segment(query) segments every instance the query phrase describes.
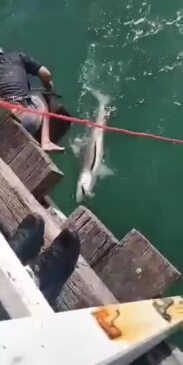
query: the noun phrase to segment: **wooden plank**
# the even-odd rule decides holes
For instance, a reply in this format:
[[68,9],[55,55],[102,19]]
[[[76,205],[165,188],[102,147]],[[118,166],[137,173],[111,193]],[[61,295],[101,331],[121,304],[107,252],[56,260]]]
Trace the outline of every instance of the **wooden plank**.
[[8,165],[0,158],[0,208],[1,206],[0,223],[1,227],[9,234],[13,234],[17,228],[19,223],[31,212],[36,212],[41,215],[45,221],[45,245],[50,245],[54,238],[58,235],[60,231],[54,223],[51,218],[46,212],[44,208],[40,205],[34,197],[27,189],[24,185],[14,173]]
[[35,196],[40,198],[46,194],[59,180],[63,175],[61,172],[51,160],[46,153],[42,150],[40,146],[30,134],[18,123],[9,118],[5,120],[0,120],[0,156],[6,163],[10,165],[13,170],[25,185]]
[[24,184],[34,195],[36,197],[40,199],[42,197],[56,184],[63,175],[56,166],[42,150],[38,145],[35,149],[35,142],[31,141],[22,148],[22,149],[10,163],[9,165],[12,169],[19,177]]
[[[0,157],[8,164],[14,159],[17,154],[21,152],[21,151],[27,143],[28,143],[27,138],[22,138],[22,130],[18,125],[15,121],[15,123],[9,118],[10,119],[4,120],[4,121],[0,119]],[[7,124],[10,123],[10,126]]]
[[[88,270],[89,266],[82,256],[80,256],[78,262],[77,266],[74,272],[71,277],[67,282],[62,290],[60,295],[57,299],[55,309],[57,311],[64,311],[68,310],[75,309],[87,308],[91,306],[106,304],[111,303],[117,303],[116,299],[108,289],[98,278],[94,272],[95,271]],[[53,218],[58,227],[63,227],[65,223],[69,226],[66,216],[61,212],[53,201],[50,197],[45,197],[46,203],[51,204],[47,209],[48,214]],[[87,280],[87,287],[84,285]],[[102,293],[102,297],[97,293]]]
[[181,274],[142,234],[135,230],[132,230],[118,245],[109,251],[104,260],[104,258],[94,266],[96,273],[100,272],[100,276],[118,299],[118,300],[123,302],[132,300],[147,299],[157,297],[163,293],[172,283],[181,278]]
[[[144,360],[150,365],[181,365],[182,363],[180,357],[182,352],[178,348],[174,347],[172,352],[172,345],[164,342],[153,349],[152,352],[150,351],[144,356]],[[59,297],[57,299],[57,310],[63,310],[74,309],[79,307],[86,306],[86,303],[82,304],[82,301],[78,302],[78,298],[74,297],[74,302],[72,298],[73,296],[71,289],[75,280],[74,276],[72,276],[62,292],[61,292]],[[98,220],[89,210],[81,206],[77,208],[69,218],[67,222],[69,222],[77,227],[78,231],[81,227],[81,222],[87,221],[87,218],[83,218],[86,214],[96,221],[98,225],[100,223]],[[55,203],[48,197],[46,197],[46,203],[48,207],[48,211],[55,216],[57,214],[56,221],[59,227],[63,227],[66,217],[63,218],[63,214],[58,214],[59,210]],[[88,242],[92,243],[92,238],[88,236]],[[138,360],[143,362],[143,358]],[[71,306],[68,306],[67,303],[70,303]],[[104,228],[103,224],[102,226],[103,230]],[[88,307],[91,305],[88,303]],[[166,352],[164,351],[166,346]],[[137,363],[134,361],[134,365]],[[87,251],[84,253],[87,254]],[[96,303],[93,304],[97,305]]]
[[182,276],[178,271],[142,234],[133,229],[119,244],[117,240],[99,220],[87,209],[81,206],[75,210],[68,219],[68,222],[77,228],[81,242],[81,253],[86,260],[100,277],[107,286],[113,293],[118,300],[122,302],[142,299],[147,299],[161,295],[166,288]]
[[53,207],[49,207],[48,209],[47,207],[47,211],[51,216],[54,220],[54,221],[57,225],[58,227],[62,228],[63,225],[66,219],[67,219],[65,215],[64,217],[64,214],[57,209]]
[[1,249],[0,260],[0,302],[10,318],[19,318],[29,316],[33,316],[48,315],[53,313],[53,311],[41,293],[35,285],[31,278],[14,253],[11,249],[9,245],[1,233],[0,234],[0,245]]
[[[101,246],[101,242],[96,239],[96,237],[100,228],[105,231],[108,238],[110,241],[111,236],[104,226],[89,210],[83,207],[79,207],[71,215],[67,221],[73,224],[78,230],[82,245],[82,253],[89,263],[93,266],[94,270],[97,270],[99,277],[101,277],[101,263],[103,268],[111,264],[111,251],[108,244],[106,249],[104,245]],[[147,246],[152,254],[153,250],[154,255],[163,261],[163,267],[165,270],[165,276],[168,270],[170,274],[167,282],[162,282],[162,286],[160,286],[161,291],[171,282],[179,278],[180,274],[139,232],[134,230],[122,240],[122,243],[119,247],[113,235],[111,241],[111,246],[114,251],[113,254],[117,250],[121,249],[120,257],[122,257],[122,262],[126,261],[126,251],[123,257],[123,249],[122,245],[126,243],[126,250],[129,250],[130,256],[128,262],[129,268],[131,265],[131,260],[137,264],[136,257],[136,251],[133,252],[133,246],[131,240],[127,241],[132,237],[137,239],[136,244],[140,239],[140,247],[135,247],[136,250],[138,249],[138,261],[140,258],[140,252],[145,254]],[[175,350],[171,356],[171,349],[167,343],[166,346],[169,350],[169,355],[165,357],[164,348],[159,347],[154,349],[156,355],[156,359],[160,359],[158,365],[169,365],[169,360],[172,361],[172,365],[178,365],[182,364],[175,354]],[[121,283],[121,278],[123,275],[123,271],[116,273],[116,269],[115,262],[112,267],[108,276],[109,280],[111,280],[111,288],[112,294],[115,283],[115,276],[118,275],[119,287]],[[133,274],[135,272],[135,276],[134,278],[138,285],[140,279],[139,275],[140,273],[142,278],[142,268],[139,267],[139,260],[135,271],[135,269],[133,265]],[[129,295],[132,300],[136,300],[136,296],[138,296],[138,292],[133,290],[134,286],[133,284],[132,290]],[[97,253],[100,247],[102,252],[100,250],[100,259],[102,256],[102,260],[97,260],[96,254],[92,255],[92,249]],[[158,290],[158,283],[159,275],[157,274],[154,279],[153,286],[155,285]],[[58,298],[58,307],[62,310],[62,303],[60,298]],[[156,275],[156,269],[150,264],[150,270]],[[118,267],[124,271],[125,266],[120,264],[118,260]],[[93,236],[93,227],[95,228],[96,235]],[[123,295],[127,301],[125,289]],[[131,290],[130,283],[128,285],[128,291]],[[67,289],[68,298],[71,294]],[[59,226],[63,226],[63,221],[61,221]],[[152,362],[151,365],[157,365],[156,362]],[[161,270],[161,266],[159,266],[157,270]],[[62,298],[64,292],[59,296]],[[147,263],[146,270],[149,270]],[[105,255],[108,251],[107,259]],[[107,287],[109,283],[105,281]],[[162,361],[162,351],[164,356]],[[141,295],[143,295],[142,288],[141,290]],[[89,226],[86,230],[85,226]],[[153,357],[151,357],[151,361],[153,361]],[[120,260],[120,259],[117,255],[117,259]],[[151,298],[151,293],[148,294]],[[151,351],[148,355],[151,356]],[[166,276],[163,277],[167,280]],[[148,281],[146,285],[147,288]],[[155,293],[157,294],[156,289]],[[138,280],[136,280],[137,276]],[[140,285],[141,289],[142,285]]]
[[172,332],[177,330],[181,325],[183,321],[183,314],[177,312],[176,307],[182,306],[180,297],[163,298],[162,301],[166,302],[171,300],[171,306],[169,307],[170,321],[165,320],[160,312],[156,310],[155,304],[153,300],[121,304],[111,305],[98,308],[91,308],[48,315],[37,318],[26,318],[1,322],[0,329],[0,353],[1,365],[11,365],[15,364],[28,365],[32,364],[49,365],[61,365],[59,364],[70,365],[76,364],[83,365],[96,365],[103,364],[118,365],[116,364],[128,365],[139,356],[147,351],[164,339]]
[[87,308],[93,306],[107,304],[113,304],[117,303],[117,300],[100,279],[90,267],[81,255],[80,257],[77,266],[74,272],[71,277],[67,282],[62,290],[61,295],[57,299],[56,311],[63,311],[75,309]]
[[9,110],[2,108],[0,108],[0,118],[1,122],[2,122],[8,118],[10,116],[11,112]]
[[49,196],[45,196],[42,202],[42,204],[47,210],[47,211],[51,216],[54,220],[54,221],[61,230],[65,222],[67,218],[59,209],[53,200]]
[[74,226],[77,230],[79,234],[81,242],[81,254],[89,263],[96,271],[97,267],[97,263],[101,261],[103,257],[105,257],[109,250],[116,247],[118,244],[118,240],[114,236],[97,218],[93,213],[86,208],[80,205],[68,218],[68,223]]
[[[0,220],[0,224],[7,233],[11,234],[16,230],[19,223],[30,213],[37,213],[42,216],[45,222],[45,246],[49,246],[58,235],[60,233],[60,229],[55,223],[53,219],[49,214],[38,202],[30,192],[26,188],[16,175],[13,172],[8,165],[7,166],[1,158],[0,161],[0,205],[1,209]],[[80,258],[76,272],[74,274],[74,278],[71,290],[73,297],[78,298],[78,294],[82,303],[86,303],[86,307],[88,305],[89,301],[99,303],[98,305],[117,302],[115,298],[105,286],[95,273],[89,266],[84,259]],[[72,303],[76,302],[72,299]],[[69,301],[68,303],[67,302],[69,308]]]

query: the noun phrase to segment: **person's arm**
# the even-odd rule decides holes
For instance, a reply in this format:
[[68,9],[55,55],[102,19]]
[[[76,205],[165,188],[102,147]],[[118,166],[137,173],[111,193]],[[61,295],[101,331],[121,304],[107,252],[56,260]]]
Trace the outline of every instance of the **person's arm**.
[[53,88],[53,84],[51,76],[51,72],[44,66],[41,66],[38,71],[38,75],[41,81],[45,88],[51,90]]
[[51,79],[51,72],[43,65],[42,64],[31,57],[23,53],[19,53],[19,55],[21,58],[23,62],[25,68],[28,74],[39,77],[44,87],[48,89],[52,89],[53,87],[53,83]]

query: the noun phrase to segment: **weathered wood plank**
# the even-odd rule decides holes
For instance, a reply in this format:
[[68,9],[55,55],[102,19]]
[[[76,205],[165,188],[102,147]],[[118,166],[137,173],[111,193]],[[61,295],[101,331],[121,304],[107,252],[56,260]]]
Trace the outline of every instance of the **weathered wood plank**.
[[54,220],[54,221],[61,230],[65,222],[67,218],[59,209],[53,200],[49,196],[45,196],[42,202],[41,203],[46,209],[49,214]]
[[54,221],[58,226],[58,227],[62,228],[64,221],[65,223],[66,218],[63,213],[62,213],[55,208],[51,207],[47,208],[47,211],[51,216],[54,220]]
[[119,243],[116,239],[94,215],[87,209],[81,206],[75,210],[67,220],[67,224],[72,224],[78,231],[81,242],[81,254],[100,277],[106,285],[120,302],[151,298],[160,295],[169,285],[177,280],[181,275],[171,263],[156,250],[144,236],[134,229]]
[[8,118],[10,116],[11,112],[9,110],[2,108],[0,108],[0,118],[1,122],[2,122]]
[[10,163],[9,165],[12,169],[19,177],[24,184],[34,195],[36,197],[40,199],[43,196],[55,185],[63,175],[56,166],[42,150],[38,145],[35,149],[35,142],[31,141],[22,148],[22,149]]
[[79,206],[67,220],[78,229],[81,242],[81,253],[95,271],[120,302],[143,299],[148,299],[160,295],[169,286],[178,279],[181,275],[171,263],[163,256],[160,253],[144,236],[137,231],[133,229],[119,244],[117,240],[99,220],[87,209]]
[[[107,304],[112,303],[114,304],[118,302],[117,300],[95,273],[89,266],[82,256],[80,256],[77,266],[74,272],[63,288],[61,295],[58,299],[56,309],[58,311],[62,310],[66,310],[86,308],[98,305],[103,305],[103,303]],[[85,284],[87,281],[87,287]]]
[[[0,118],[0,157],[8,164],[14,159],[17,154],[19,154],[26,144],[28,143],[26,138],[22,138],[22,130],[18,125],[15,121],[15,123],[9,118],[10,119],[2,120]],[[8,123],[12,124],[9,127]]]
[[[60,228],[55,224],[53,218],[49,214],[38,202],[34,197],[26,188],[23,184],[10,168],[1,158],[0,161],[0,203],[1,209],[0,220],[0,224],[7,233],[11,234],[16,230],[18,225],[27,214],[32,213],[37,213],[41,215],[45,222],[45,246],[50,245],[60,232]],[[78,263],[76,273],[75,271],[71,290],[73,294],[72,303],[75,303],[74,297],[78,298],[79,295],[83,305],[87,306],[89,302],[95,303],[100,305],[103,304],[114,303],[118,302],[97,276],[95,272],[91,269],[84,259],[80,258]],[[69,301],[68,303],[67,302],[69,308]]]
[[101,261],[103,257],[105,258],[107,252],[118,245],[118,240],[114,236],[97,218],[93,213],[86,208],[80,205],[68,218],[68,222],[74,226],[78,231],[80,237],[81,243],[81,254],[89,263],[95,270],[97,267],[97,263]]
[[[174,346],[172,351],[172,345],[166,342],[164,342],[157,346],[151,351],[150,351],[144,356],[144,360],[150,365],[182,365],[182,352],[178,348]],[[74,276],[72,276],[57,300],[57,307],[58,311],[78,308],[85,307],[87,303],[83,303],[75,297],[73,302],[72,295],[72,291],[71,289],[75,280]],[[87,222],[91,219],[94,219],[96,224],[100,224],[103,231],[104,227],[94,215],[90,211],[83,207],[78,207],[68,219],[67,221],[72,223],[79,231],[84,223],[82,222]],[[85,239],[88,244],[92,245],[93,241],[91,236],[89,234]],[[57,223],[62,227],[64,223],[64,220],[60,219],[58,214],[57,217]],[[143,247],[145,253],[146,242],[144,242],[145,238],[141,235],[142,242],[141,244],[141,248]],[[87,260],[90,257],[87,253],[87,248],[85,244],[84,250],[84,254],[87,255]],[[134,365],[143,362],[143,359],[139,359],[139,361],[132,364]],[[82,237],[80,231],[80,236],[82,243],[84,239]],[[70,307],[65,303],[70,303],[71,305]],[[97,302],[92,304],[97,306]],[[52,204],[51,200],[47,201]],[[131,233],[135,233],[134,229]],[[125,237],[123,241],[125,243]],[[114,245],[112,242],[112,248]],[[114,268],[114,274],[116,269]],[[90,219],[87,218],[89,215]],[[114,239],[111,240],[114,242]],[[90,303],[87,304],[90,306]],[[83,247],[82,250],[83,253]]]
[[37,197],[41,198],[41,196],[44,196],[63,175],[56,166],[51,160],[46,153],[42,150],[40,146],[30,134],[18,123],[9,118],[5,120],[0,120],[0,156],[6,163],[10,165],[13,170],[29,190]]
[[14,173],[8,165],[0,158],[0,208],[1,206],[0,223],[1,227],[9,234],[13,234],[17,228],[19,223],[31,212],[36,212],[41,215],[45,221],[45,245],[49,245],[53,240],[59,233],[60,229],[56,226],[51,218],[44,209],[27,189],[24,185]]
[[181,277],[180,272],[162,255],[160,253],[142,234],[135,230],[132,230],[121,242],[108,252],[108,255],[95,265],[94,270],[101,275],[100,276],[118,299],[118,300],[123,302],[132,300],[147,299],[156,297],[160,295],[173,283]]

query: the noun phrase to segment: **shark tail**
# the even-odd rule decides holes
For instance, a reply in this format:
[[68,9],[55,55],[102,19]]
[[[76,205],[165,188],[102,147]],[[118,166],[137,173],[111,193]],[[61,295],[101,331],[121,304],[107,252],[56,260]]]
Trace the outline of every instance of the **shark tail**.
[[110,97],[109,95],[105,95],[98,90],[92,88],[88,88],[87,86],[87,90],[91,92],[91,93],[97,100],[99,104],[99,108],[104,108],[108,105],[110,101]]

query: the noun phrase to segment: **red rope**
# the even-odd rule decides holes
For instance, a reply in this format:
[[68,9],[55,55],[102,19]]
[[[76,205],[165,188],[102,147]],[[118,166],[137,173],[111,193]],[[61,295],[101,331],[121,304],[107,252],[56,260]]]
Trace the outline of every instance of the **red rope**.
[[22,105],[18,104],[13,104],[9,102],[1,100],[0,101],[0,107],[10,110],[16,110],[18,111],[31,113],[37,115],[45,116],[51,118],[51,117],[56,119],[63,120],[74,123],[79,124],[85,125],[96,128],[103,129],[110,132],[115,132],[132,136],[139,137],[151,138],[152,139],[170,142],[172,143],[176,143],[183,144],[183,139],[179,139],[173,138],[157,135],[151,133],[139,132],[133,131],[126,129],[104,125],[100,125],[94,122],[87,119],[82,119],[74,117],[71,117],[50,112],[45,111],[41,111],[31,108],[23,107]]

